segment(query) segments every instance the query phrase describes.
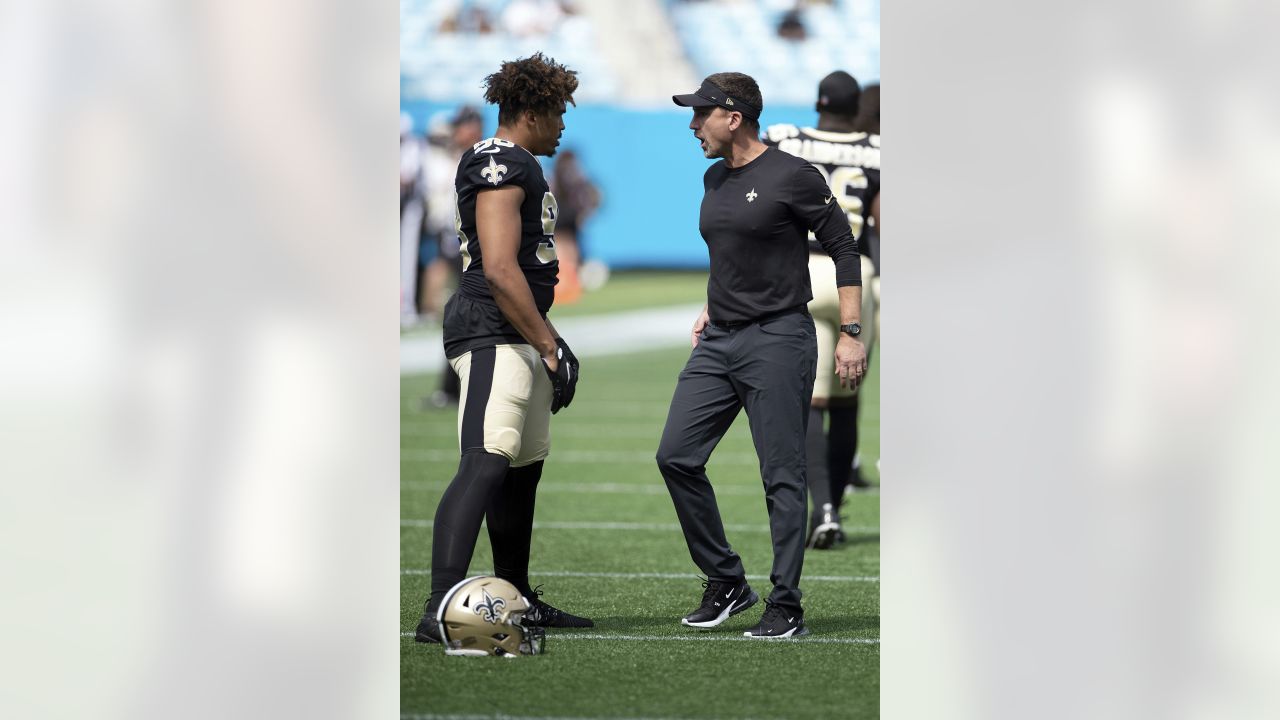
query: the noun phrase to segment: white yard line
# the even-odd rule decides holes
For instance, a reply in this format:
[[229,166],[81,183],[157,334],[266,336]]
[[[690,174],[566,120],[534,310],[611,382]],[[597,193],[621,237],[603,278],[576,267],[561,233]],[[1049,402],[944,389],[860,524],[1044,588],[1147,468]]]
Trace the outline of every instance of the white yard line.
[[[434,712],[407,712],[401,715],[401,720],[693,720],[685,717],[620,717],[596,715],[571,717],[555,715],[505,715],[500,712],[494,715],[441,715]],[[714,720],[712,716],[702,716],[697,720]],[[750,717],[738,717],[734,720],[751,720]]]
[[[644,439],[651,440],[655,449],[662,433],[664,423],[646,421],[632,422],[613,420],[604,428],[599,422],[586,420],[574,422],[557,418],[551,428],[552,441],[564,438],[587,439],[613,438]],[[434,424],[401,422],[400,431],[402,438],[421,437],[444,438],[457,439],[457,424],[451,420],[448,424]],[[727,437],[721,442],[733,442],[737,438]],[[749,436],[741,439],[749,443]],[[456,408],[449,411],[456,414]]]
[[[538,493],[607,494],[630,494],[668,496],[669,493],[665,485],[660,482],[652,484],[626,483],[572,483],[543,481],[538,487]],[[758,487],[734,486],[723,486],[715,488],[716,496],[763,496],[763,490]],[[449,486],[450,481],[401,481],[402,488],[417,490],[443,490]]]
[[[658,531],[680,531],[681,527],[674,523],[603,522],[568,521],[564,522],[534,522],[533,529],[564,530],[635,530]],[[770,532],[769,525],[742,525],[726,524],[723,529],[730,532]],[[401,527],[414,527],[429,528],[434,526],[433,520],[417,519],[401,519],[400,523]],[[844,526],[845,533],[854,534],[879,533],[879,527],[864,527]]]
[[[571,450],[555,451],[548,461],[552,463],[622,464],[633,465],[637,464],[652,465],[656,468],[655,451],[617,451]],[[424,450],[402,449],[400,454],[401,460],[458,463],[458,450]],[[717,455],[712,458],[710,465],[737,465],[758,466],[758,461],[754,454],[746,453]]]
[[[596,578],[692,580],[699,577],[691,573],[636,572],[632,573],[612,572],[549,571],[531,570],[529,573],[532,578],[547,577]],[[802,575],[802,581],[829,582],[868,582],[873,583],[881,581],[878,576],[822,576]],[[401,575],[429,575],[431,571],[427,568],[401,569]],[[768,575],[746,575],[747,580],[768,580]]]
[[[550,635],[552,643],[567,640],[601,640],[650,642],[683,641],[720,642],[732,641],[751,642],[763,644],[788,642],[796,643],[868,645],[880,645],[880,638],[835,638],[810,635],[794,639],[763,640],[758,638],[751,638],[738,634],[704,633],[681,635],[632,635],[590,634],[571,632],[556,632]],[[415,632],[401,632],[400,637],[413,637]]]
[[[667,496],[669,492],[664,484],[616,483],[582,483],[552,482],[543,481],[538,488],[538,493],[599,494],[629,494]],[[763,496],[763,491],[761,487],[741,485],[719,485],[714,488],[717,496]],[[401,482],[402,489],[420,491],[443,490],[449,486],[450,481],[405,480]],[[879,488],[868,488],[853,493],[848,497],[874,497],[879,495]]]

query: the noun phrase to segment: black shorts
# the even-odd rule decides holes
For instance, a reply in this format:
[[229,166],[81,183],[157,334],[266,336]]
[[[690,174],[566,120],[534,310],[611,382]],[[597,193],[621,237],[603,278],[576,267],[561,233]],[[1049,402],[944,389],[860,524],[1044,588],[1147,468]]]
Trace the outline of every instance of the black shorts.
[[446,357],[451,360],[475,349],[503,344],[528,344],[493,302],[476,299],[457,291],[446,304],[443,317],[443,332]]

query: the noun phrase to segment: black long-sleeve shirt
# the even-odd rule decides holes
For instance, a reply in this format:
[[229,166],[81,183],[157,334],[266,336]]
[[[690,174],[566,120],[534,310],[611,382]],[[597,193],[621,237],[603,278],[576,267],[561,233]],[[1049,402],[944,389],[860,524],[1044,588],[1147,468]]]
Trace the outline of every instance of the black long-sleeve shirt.
[[858,254],[848,220],[839,203],[833,201],[828,183],[809,162],[770,147],[744,167],[728,168],[723,161],[713,164],[705,174],[699,228],[710,252],[708,303],[711,321],[732,322],[757,319],[806,304],[812,297],[808,268],[807,234],[810,230],[835,262],[837,286],[861,285]]

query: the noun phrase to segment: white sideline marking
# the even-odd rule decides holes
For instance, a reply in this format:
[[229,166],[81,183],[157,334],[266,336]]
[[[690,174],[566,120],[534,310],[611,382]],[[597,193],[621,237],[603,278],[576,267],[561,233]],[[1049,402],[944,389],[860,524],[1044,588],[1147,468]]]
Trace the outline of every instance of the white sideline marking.
[[[553,492],[551,493],[632,494],[668,496],[669,492],[664,484],[660,482],[648,484],[628,483],[569,483],[552,481],[540,483],[538,487],[538,493]],[[715,488],[716,496],[763,496],[763,490],[757,487],[724,486]],[[402,481],[402,487],[410,489],[430,490],[443,489],[449,487],[450,481]]]
[[[641,572],[634,573],[614,572],[547,571],[531,570],[529,573],[531,577],[617,578],[628,579],[640,579],[644,578],[689,580],[698,579],[696,575],[689,573],[675,573]],[[835,582],[880,582],[880,576],[822,576],[802,575],[802,581]],[[428,568],[401,569],[401,575],[429,575],[432,570]],[[746,575],[747,580],[768,580],[768,575]]]
[[[599,522],[540,522],[534,521],[533,529],[566,530],[642,530],[665,531],[681,531],[680,525],[673,523]],[[741,525],[725,524],[724,529],[730,532],[770,532],[769,525]],[[435,526],[433,520],[417,519],[401,519],[400,523],[401,527],[418,527],[427,528]],[[845,532],[850,534],[879,533],[879,527],[862,527],[844,526]]]
[[[799,638],[776,639],[772,640],[725,634],[705,633],[682,635],[623,635],[575,633],[571,632],[557,633],[548,637],[553,637],[555,642],[563,640],[610,640],[654,642],[664,641],[749,642],[760,644],[767,644],[787,642],[797,643],[880,645],[880,638],[837,638],[806,636]],[[401,632],[400,637],[413,637],[415,632]]]
[[[552,464],[559,463],[629,464],[640,464],[653,465],[656,471],[655,451],[605,451],[583,450],[554,451],[547,461]],[[410,450],[402,449],[400,453],[401,460],[457,463],[459,456],[457,450]],[[739,465],[758,466],[758,460],[752,453],[714,455],[710,465]]]
[[[583,358],[689,346],[689,328],[703,308],[699,305],[690,304],[604,314],[553,319],[557,329],[571,345],[576,355]],[[444,362],[442,335],[438,329],[430,333],[400,338],[400,360],[401,374],[440,371]],[[620,327],[627,327],[627,332],[621,334],[616,331]]]

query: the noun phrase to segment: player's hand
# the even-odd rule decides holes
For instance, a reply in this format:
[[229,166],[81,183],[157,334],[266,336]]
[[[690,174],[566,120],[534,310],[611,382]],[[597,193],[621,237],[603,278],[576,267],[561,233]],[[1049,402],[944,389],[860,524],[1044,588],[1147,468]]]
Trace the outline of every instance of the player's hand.
[[709,321],[708,309],[704,307],[703,311],[699,315],[692,327],[691,340],[692,347],[696,348],[699,342],[699,336],[706,326]]
[[567,386],[567,390],[563,400],[562,407],[568,407],[574,397],[576,390],[576,385],[579,379],[579,361],[566,343],[562,338],[556,338],[556,342],[558,349],[562,352],[563,363],[568,365],[571,371],[571,379]]
[[840,378],[841,387],[856,391],[865,375],[867,370],[866,352],[863,344],[854,338],[841,333],[835,352],[835,372]]
[[551,413],[556,413],[567,404],[566,397],[572,398],[572,388],[576,381],[576,371],[564,356],[564,349],[557,347],[553,359],[556,366],[554,370],[551,363],[545,356],[541,359],[552,385]]

